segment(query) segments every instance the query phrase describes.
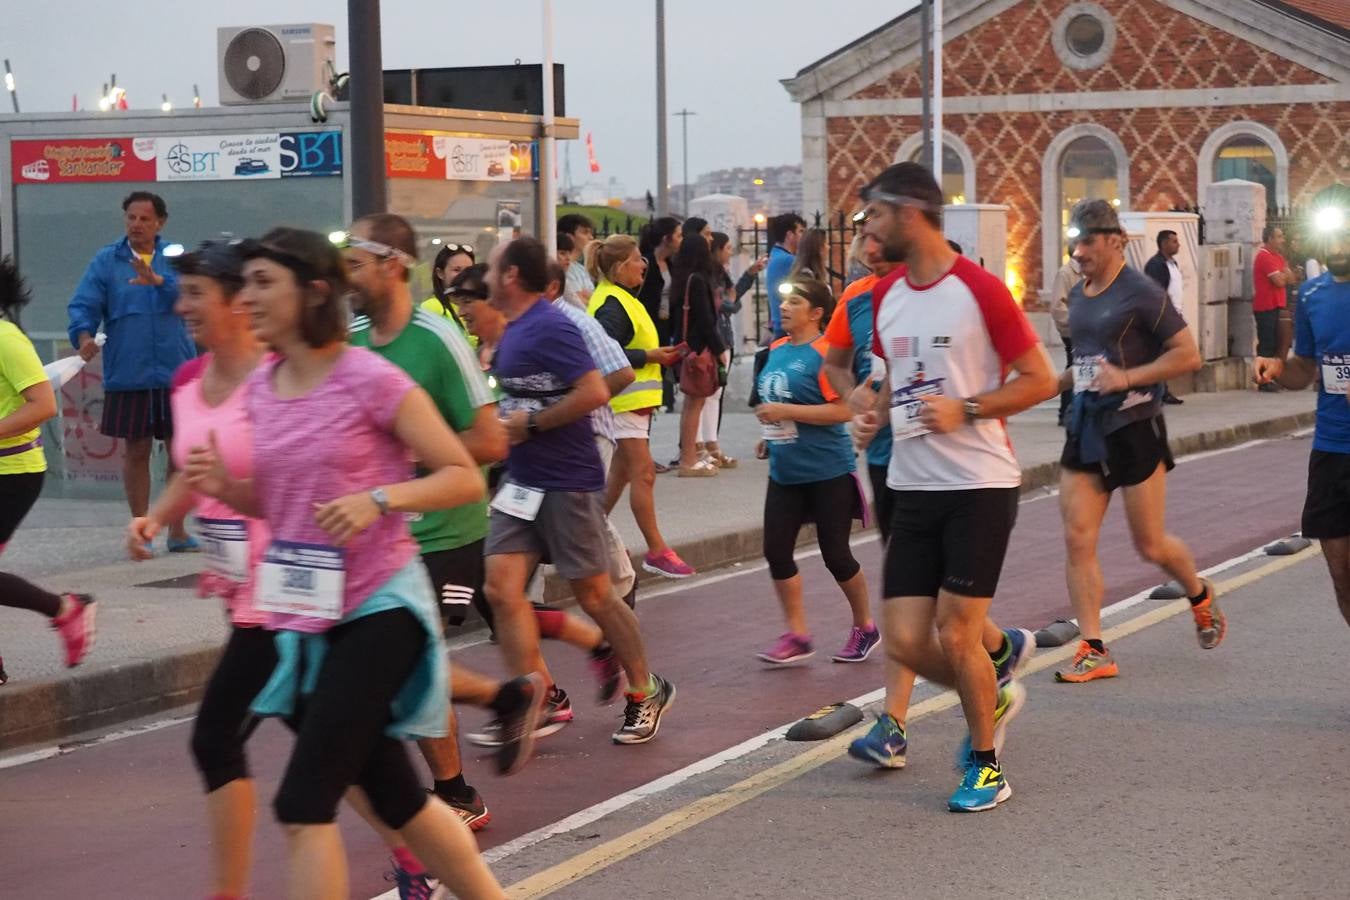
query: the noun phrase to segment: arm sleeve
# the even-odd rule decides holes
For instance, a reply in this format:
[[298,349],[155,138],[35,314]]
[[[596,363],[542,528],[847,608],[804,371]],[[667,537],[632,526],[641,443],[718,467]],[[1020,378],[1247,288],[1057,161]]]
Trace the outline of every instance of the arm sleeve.
[[853,338],[850,324],[847,305],[842,303],[836,306],[824,334],[825,342],[828,346],[842,350],[853,350]]
[[533,349],[535,356],[544,369],[555,374],[569,385],[573,385],[589,372],[598,371],[595,363],[578,328],[565,318],[553,326],[554,332],[547,341],[538,342]]
[[1316,346],[1310,319],[1306,294],[1305,290],[1300,290],[1295,315],[1295,329],[1294,352],[1295,356],[1311,359],[1316,358]]
[[[734,307],[733,312],[739,312],[741,308],[741,299],[751,288],[757,279],[757,275],[747,270],[740,277],[735,284],[733,289]],[[731,305],[731,302],[724,302],[724,307]]]
[[823,342],[819,342],[816,347],[822,352],[822,364],[818,373],[818,381],[821,392],[826,402],[832,403],[840,399],[840,395],[831,385],[826,375],[823,363],[823,357],[826,347]]
[[96,256],[89,264],[72,298],[68,304],[68,335],[73,346],[78,348],[78,339],[82,331],[94,335],[105,317],[106,278],[100,256]]
[[350,348],[345,352],[361,354],[365,370],[362,378],[363,390],[353,395],[360,397],[366,412],[380,429],[387,432],[392,431],[401,404],[407,393],[417,387],[410,377],[395,365],[370,351],[359,348]]
[[978,270],[980,278],[967,281],[980,309],[988,335],[1001,361],[1007,366],[1037,345],[1039,341],[1026,316],[1004,284],[982,270]]
[[1276,259],[1274,253],[1258,251],[1255,256],[1253,265],[1254,277],[1269,286],[1269,275],[1279,270],[1276,266]]
[[31,387],[50,380],[31,342],[20,333],[14,335],[12,339],[0,340],[0,376],[9,383],[15,393],[19,394]]

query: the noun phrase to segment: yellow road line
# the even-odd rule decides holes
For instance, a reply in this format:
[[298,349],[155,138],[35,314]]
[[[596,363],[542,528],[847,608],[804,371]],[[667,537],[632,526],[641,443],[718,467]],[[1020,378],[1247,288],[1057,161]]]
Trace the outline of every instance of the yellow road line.
[[[711,818],[728,811],[836,759],[853,739],[865,733],[869,726],[860,725],[813,748],[710,795],[698,799],[659,818],[513,884],[507,890],[507,896],[513,900],[542,897],[585,878]],[[1189,603],[1184,598],[1151,610],[1103,631],[1103,639],[1112,642],[1188,611]],[[1305,560],[1318,546],[1290,556],[1281,557],[1216,585],[1220,594],[1231,593]],[[952,689],[910,707],[908,722],[958,706],[960,697]],[[1077,645],[1073,643],[1035,655],[1025,672],[1040,672],[1072,657]]]

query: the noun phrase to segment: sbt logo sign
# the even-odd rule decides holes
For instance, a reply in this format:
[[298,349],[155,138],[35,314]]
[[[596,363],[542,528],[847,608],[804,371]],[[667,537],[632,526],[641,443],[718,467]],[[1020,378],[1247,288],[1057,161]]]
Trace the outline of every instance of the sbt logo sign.
[[342,171],[342,151],[341,132],[336,131],[285,133],[280,136],[279,147],[281,176],[286,177],[341,175]]
[[179,176],[210,176],[216,173],[220,150],[194,150],[186,144],[181,142],[171,146],[165,155],[164,160],[170,171]]

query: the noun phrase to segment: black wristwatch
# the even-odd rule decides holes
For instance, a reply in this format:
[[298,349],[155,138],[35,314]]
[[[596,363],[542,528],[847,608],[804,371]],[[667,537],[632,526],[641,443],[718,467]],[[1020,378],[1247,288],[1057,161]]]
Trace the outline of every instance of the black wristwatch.
[[528,414],[526,427],[527,433],[531,437],[537,434],[539,430],[539,427],[536,419],[537,411]]
[[981,413],[981,404],[976,398],[972,397],[964,398],[963,405],[963,410],[967,422],[973,422],[979,418]]

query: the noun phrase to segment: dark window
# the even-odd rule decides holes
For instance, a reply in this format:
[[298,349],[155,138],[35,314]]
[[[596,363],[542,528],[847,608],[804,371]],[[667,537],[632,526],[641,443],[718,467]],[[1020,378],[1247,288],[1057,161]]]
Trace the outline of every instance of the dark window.
[[1103,24],[1097,16],[1086,13],[1074,16],[1068,23],[1065,34],[1067,44],[1073,53],[1082,57],[1090,57],[1101,49],[1105,41],[1105,33]]

